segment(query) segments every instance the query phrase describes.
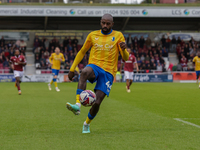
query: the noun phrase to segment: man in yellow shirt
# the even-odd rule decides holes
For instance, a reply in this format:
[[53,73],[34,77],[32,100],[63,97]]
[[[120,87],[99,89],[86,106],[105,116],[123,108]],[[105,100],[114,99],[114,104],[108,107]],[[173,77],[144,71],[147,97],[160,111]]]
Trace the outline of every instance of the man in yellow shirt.
[[[198,50],[197,54],[198,55],[194,57],[193,61],[195,65],[196,76],[197,82],[198,84],[199,75],[200,77],[200,53]],[[200,82],[199,84],[199,89],[200,87]]]
[[89,61],[88,65],[82,70],[79,81],[78,86],[76,98],[76,104],[73,105],[69,103],[66,104],[66,107],[76,115],[80,114],[80,109],[81,105],[79,99],[80,93],[86,89],[86,84],[88,79],[93,84],[96,80],[96,85],[94,90],[96,94],[96,101],[92,106],[84,123],[82,133],[90,133],[90,123],[94,118],[98,112],[101,103],[106,95],[109,96],[110,91],[112,86],[114,77],[117,71],[118,58],[119,52],[125,61],[129,59],[129,54],[126,49],[125,39],[122,33],[111,29],[114,25],[113,18],[110,14],[105,14],[101,19],[101,25],[102,29],[100,30],[94,31],[89,34],[83,46],[77,55],[70,69],[68,76],[71,81],[74,76],[75,67],[80,63],[84,56],[87,51],[91,48],[90,54]]
[[57,81],[57,76],[58,76],[61,64],[61,62],[64,62],[65,60],[65,59],[62,53],[60,53],[60,50],[57,46],[55,49],[55,53],[52,53],[49,59],[50,62],[52,66],[51,65],[53,77],[52,81],[48,84],[49,90],[51,90],[51,85],[54,81],[56,91],[58,92],[61,90],[59,89],[58,88],[57,83],[56,79]]

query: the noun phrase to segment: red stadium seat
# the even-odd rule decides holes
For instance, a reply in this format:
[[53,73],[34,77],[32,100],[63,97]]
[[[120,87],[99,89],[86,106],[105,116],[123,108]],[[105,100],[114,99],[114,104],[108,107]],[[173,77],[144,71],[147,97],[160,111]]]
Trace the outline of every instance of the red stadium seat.
[[60,73],[64,73],[64,71],[60,71]]
[[0,74],[4,73],[3,72],[3,70],[0,70]]
[[0,63],[0,67],[3,67],[3,65],[4,64]]
[[45,74],[47,72],[45,71],[41,71],[41,74]]
[[7,67],[4,67],[4,69],[9,70],[11,68]]
[[3,66],[0,66],[0,69],[3,69]]
[[6,69],[5,68],[4,73],[9,73],[9,71],[10,70]]
[[51,74],[51,71],[49,70],[47,71],[46,72],[46,73]]

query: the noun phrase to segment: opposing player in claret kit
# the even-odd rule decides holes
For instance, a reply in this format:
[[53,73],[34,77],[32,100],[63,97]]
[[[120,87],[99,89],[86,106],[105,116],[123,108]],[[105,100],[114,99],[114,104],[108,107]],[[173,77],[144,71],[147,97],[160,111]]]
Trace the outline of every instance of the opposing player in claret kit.
[[10,65],[11,67],[14,71],[14,76],[16,80],[15,83],[15,88],[16,86],[18,90],[18,94],[21,95],[21,91],[20,87],[21,79],[23,76],[23,67],[27,64],[26,60],[24,56],[20,55],[20,51],[19,50],[15,50],[15,56],[11,57],[10,61]]
[[70,69],[68,76],[71,81],[74,76],[75,67],[80,63],[84,56],[87,51],[91,48],[88,65],[82,70],[79,81],[78,86],[76,93],[76,104],[66,103],[66,107],[76,115],[80,114],[80,108],[81,106],[79,97],[82,91],[86,90],[86,84],[88,79],[92,83],[96,82],[96,85],[94,89],[96,96],[96,101],[92,106],[84,123],[82,133],[90,133],[90,123],[95,117],[99,110],[101,103],[107,94],[108,97],[113,83],[114,77],[117,71],[118,58],[119,52],[125,61],[128,60],[129,54],[126,49],[125,39],[122,33],[111,29],[114,25],[113,18],[110,14],[104,14],[100,22],[101,26],[101,30],[94,31],[89,34],[83,46],[77,55]]
[[134,64],[135,66],[135,67],[138,73],[138,71],[139,71],[137,62],[136,57],[132,53],[130,48],[127,48],[127,50],[129,53],[129,59],[126,61],[123,60],[120,68],[120,72],[122,72],[123,65],[124,67],[124,78],[126,81],[126,89],[129,94],[131,92],[130,87],[133,81],[133,77],[134,73],[133,70],[134,72]]

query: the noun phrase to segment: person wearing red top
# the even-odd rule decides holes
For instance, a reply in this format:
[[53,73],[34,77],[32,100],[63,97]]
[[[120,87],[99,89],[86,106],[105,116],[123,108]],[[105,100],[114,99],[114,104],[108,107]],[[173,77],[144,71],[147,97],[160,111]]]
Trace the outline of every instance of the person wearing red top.
[[21,91],[20,87],[21,79],[23,75],[23,66],[27,65],[26,64],[26,61],[24,56],[20,55],[20,54],[19,50],[15,50],[15,56],[11,57],[10,61],[10,65],[11,67],[14,71],[14,76],[16,80],[15,83],[15,88],[16,86],[18,90],[18,94],[21,95]]
[[126,81],[126,88],[128,93],[132,92],[130,91],[130,87],[132,83],[133,79],[133,76],[134,64],[137,70],[137,72],[139,71],[137,62],[136,58],[132,53],[130,48],[127,48],[127,50],[129,53],[129,59],[127,61],[123,61],[122,66],[121,64],[120,73],[123,67],[124,64],[124,77]]

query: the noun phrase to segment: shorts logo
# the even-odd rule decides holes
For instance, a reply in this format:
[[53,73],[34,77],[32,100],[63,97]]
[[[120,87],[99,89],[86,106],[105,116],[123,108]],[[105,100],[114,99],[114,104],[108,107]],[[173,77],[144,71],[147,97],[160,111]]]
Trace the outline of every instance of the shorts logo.
[[111,92],[110,91],[112,87],[112,85],[110,85],[110,81],[108,81],[107,83],[106,81],[107,88],[107,92]]

